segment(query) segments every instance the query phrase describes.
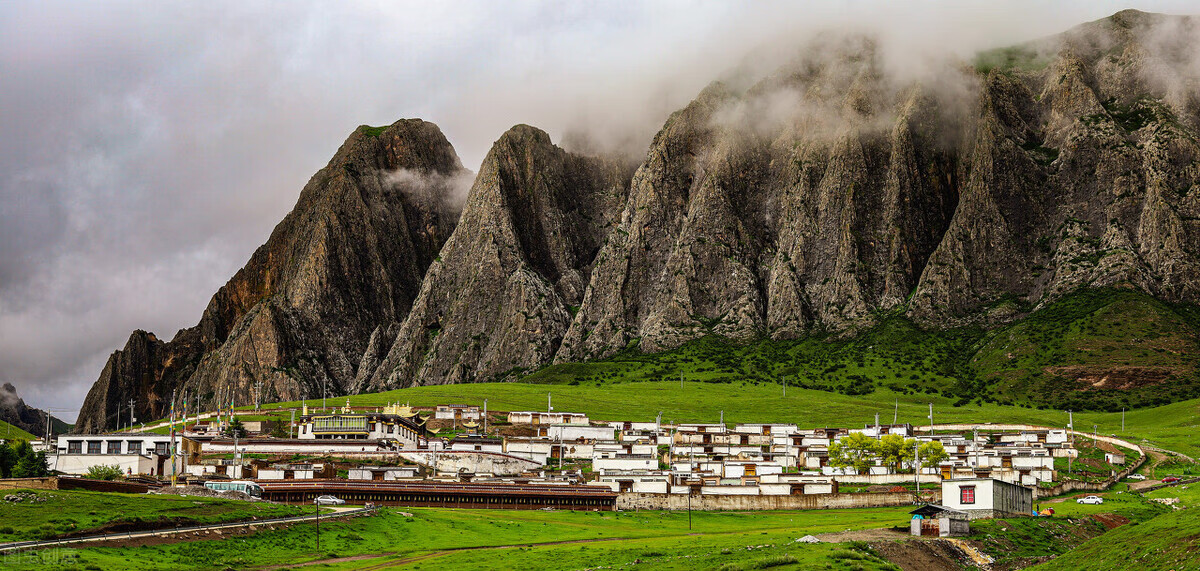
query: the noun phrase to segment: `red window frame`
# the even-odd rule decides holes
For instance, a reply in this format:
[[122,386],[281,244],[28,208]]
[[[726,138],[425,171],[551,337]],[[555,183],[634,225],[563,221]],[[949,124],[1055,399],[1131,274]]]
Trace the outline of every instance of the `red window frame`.
[[976,486],[962,486],[960,489],[960,504],[975,504],[975,493]]

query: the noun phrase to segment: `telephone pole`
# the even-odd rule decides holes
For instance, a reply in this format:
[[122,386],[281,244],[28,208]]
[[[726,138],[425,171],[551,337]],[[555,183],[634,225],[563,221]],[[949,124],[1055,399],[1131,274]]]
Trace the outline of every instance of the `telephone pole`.
[[129,402],[130,410],[130,430],[132,431],[134,423],[136,422],[136,417],[134,408],[135,406],[135,399],[131,398]]

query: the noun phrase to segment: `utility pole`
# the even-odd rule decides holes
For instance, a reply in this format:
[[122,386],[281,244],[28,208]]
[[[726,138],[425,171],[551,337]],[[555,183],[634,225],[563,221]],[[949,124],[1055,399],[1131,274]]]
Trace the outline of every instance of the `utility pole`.
[[289,438],[294,438],[293,434],[295,426],[295,409],[291,409],[291,418],[289,426]]
[[176,449],[175,426],[175,392],[173,389],[171,398],[170,417],[170,448],[171,476],[171,487],[175,487],[177,482],[176,469]]
[[682,390],[684,386],[683,383],[684,382],[683,377],[683,373],[684,372],[680,371],[680,386],[681,390]]
[[894,414],[893,425],[896,425],[898,422],[898,397],[895,402],[895,407]]
[[929,409],[930,431],[930,436],[933,436],[934,432],[933,408],[932,403],[929,403]]
[[785,376],[781,376],[781,382],[783,389],[783,397],[786,398],[786,389],[787,385]]
[[131,398],[129,402],[130,410],[130,430],[132,431],[134,423],[136,422],[135,408],[135,399]]
[[255,406],[255,410],[260,410],[261,394],[261,382],[262,384],[261,378],[256,380],[256,390],[255,397],[256,395]]
[[1122,433],[1125,433],[1125,408],[1123,408],[1122,411]]
[[724,429],[723,414],[723,410],[721,410],[720,413],[720,424],[722,428],[722,432]]
[[547,397],[548,408],[547,412],[549,413],[554,410],[553,409],[551,402],[551,394],[552,393],[548,392]]
[[919,455],[919,442],[914,442],[914,458],[915,462],[914,469],[914,480],[916,492],[918,499],[920,490],[919,485],[920,464]]
[[488,402],[486,398],[484,401],[483,418],[483,434],[486,438],[487,432],[487,424],[488,410],[487,406]]

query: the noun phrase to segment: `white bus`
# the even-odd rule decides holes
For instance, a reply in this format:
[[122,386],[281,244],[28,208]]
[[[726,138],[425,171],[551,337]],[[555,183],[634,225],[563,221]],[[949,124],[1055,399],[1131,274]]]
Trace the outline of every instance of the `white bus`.
[[254,482],[238,480],[232,481],[208,481],[203,484],[208,489],[220,492],[234,492],[232,491],[242,492],[256,498],[261,498],[262,494],[263,488]]

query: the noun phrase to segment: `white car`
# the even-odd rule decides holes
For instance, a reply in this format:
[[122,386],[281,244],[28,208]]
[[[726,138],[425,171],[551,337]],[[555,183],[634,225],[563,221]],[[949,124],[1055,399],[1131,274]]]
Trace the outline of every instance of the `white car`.
[[345,501],[330,495],[323,495],[314,499],[314,503],[318,505],[341,505],[345,504]]
[[1128,479],[1135,480],[1144,480],[1147,478],[1143,475],[1139,474],[1132,474],[1128,476]]
[[1078,499],[1076,503],[1083,504],[1090,504],[1094,505],[1103,504],[1104,500],[1100,496],[1091,495],[1083,498]]

